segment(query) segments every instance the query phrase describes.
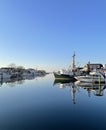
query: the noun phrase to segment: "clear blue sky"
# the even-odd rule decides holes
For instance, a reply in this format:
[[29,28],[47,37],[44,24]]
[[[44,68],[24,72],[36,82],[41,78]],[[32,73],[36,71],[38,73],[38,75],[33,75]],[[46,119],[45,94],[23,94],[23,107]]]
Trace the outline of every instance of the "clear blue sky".
[[0,0],[0,67],[7,66],[11,63],[15,63],[17,65],[21,65],[27,67],[36,67],[48,70],[53,70],[65,67],[67,68],[70,64],[72,55],[75,50],[76,54],[76,64],[82,65],[86,64],[89,60],[94,63],[99,63],[106,64],[106,0]]

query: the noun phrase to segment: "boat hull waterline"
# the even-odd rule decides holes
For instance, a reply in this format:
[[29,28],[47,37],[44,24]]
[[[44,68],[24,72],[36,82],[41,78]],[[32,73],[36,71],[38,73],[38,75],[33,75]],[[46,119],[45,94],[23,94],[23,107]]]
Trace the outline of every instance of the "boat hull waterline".
[[64,80],[75,80],[74,76],[72,75],[64,74],[60,74],[54,73],[55,79]]

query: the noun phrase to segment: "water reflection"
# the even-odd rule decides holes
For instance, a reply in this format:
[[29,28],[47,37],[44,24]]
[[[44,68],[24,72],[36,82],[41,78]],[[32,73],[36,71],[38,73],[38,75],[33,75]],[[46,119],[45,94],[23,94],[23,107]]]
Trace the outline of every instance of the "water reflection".
[[91,92],[93,92],[95,96],[103,96],[103,92],[106,87],[106,84],[100,84],[86,83],[82,83],[78,81],[74,83],[76,84],[76,85],[85,89],[86,90],[87,90],[89,98],[91,96]]
[[80,89],[83,89],[87,91],[88,93],[88,97],[91,97],[91,93],[92,93],[96,96],[103,96],[104,95],[103,92],[106,88],[106,84],[100,84],[86,83],[82,82],[82,83],[78,81],[74,82],[66,80],[55,80],[53,85],[55,86],[59,86],[59,88],[67,88],[68,87],[72,98],[73,104],[76,104],[76,99],[75,101],[76,97],[76,92],[80,92]]
[[77,85],[76,87],[75,82],[71,82],[70,80],[55,80],[54,83],[54,85],[59,86],[59,88],[64,88],[68,87],[72,98],[73,104],[75,104],[76,103],[75,98],[75,94],[77,89]]
[[[97,85],[97,87],[94,86],[96,85],[91,86],[90,84],[83,85],[78,83],[79,82],[63,81],[54,81],[54,79],[53,75],[48,75],[44,77],[35,77],[25,78],[29,80],[22,79],[14,80],[7,81],[7,83],[3,81],[3,85],[0,89],[0,105],[1,103],[0,112],[0,130],[31,130],[66,130],[80,130],[78,129],[85,130],[94,130],[92,129],[99,130],[105,130],[106,128],[106,116],[105,112],[106,108],[105,97],[103,94],[105,89],[104,85]],[[7,87],[11,84],[15,84],[15,88]],[[88,97],[87,93],[90,93],[91,98]],[[25,82],[25,83],[21,85],[16,85],[23,82]],[[98,95],[99,92],[100,98],[97,98],[96,94]],[[95,89],[98,92],[96,93],[95,94]],[[53,80],[54,82],[54,87],[53,84]],[[32,80],[29,79],[34,79]]]
[[0,86],[1,88],[3,84],[7,84],[13,87],[14,86],[18,84],[23,84],[24,82],[24,80],[22,79],[15,78],[13,79],[4,79],[0,81]]
[[0,79],[0,86],[1,88],[3,84],[7,84],[12,87],[16,86],[16,85],[25,83],[25,80],[32,80],[38,77],[45,77],[43,76],[27,76],[25,77],[12,78],[8,78]]

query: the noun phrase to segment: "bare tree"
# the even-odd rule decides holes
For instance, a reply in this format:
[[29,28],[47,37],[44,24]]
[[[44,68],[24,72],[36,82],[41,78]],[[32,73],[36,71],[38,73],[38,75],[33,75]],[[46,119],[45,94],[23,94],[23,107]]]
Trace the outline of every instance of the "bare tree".
[[16,68],[16,67],[15,63],[12,63],[7,66],[10,68]]

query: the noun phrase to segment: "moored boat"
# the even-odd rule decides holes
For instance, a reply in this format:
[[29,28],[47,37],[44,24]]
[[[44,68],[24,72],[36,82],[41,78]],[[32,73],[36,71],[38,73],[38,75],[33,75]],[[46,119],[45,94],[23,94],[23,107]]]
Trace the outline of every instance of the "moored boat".
[[77,80],[73,77],[75,76],[74,72],[75,66],[75,52],[74,55],[72,57],[72,63],[71,67],[68,68],[70,69],[66,70],[62,69],[57,72],[53,72],[55,79],[66,80]]
[[55,79],[59,79],[62,80],[60,79],[65,80],[75,79],[73,74],[71,73],[72,74],[66,73],[62,73],[62,71],[58,71],[60,72],[53,72],[55,77]]
[[95,83],[101,83],[105,82],[105,78],[104,77],[101,73],[97,72],[93,71],[95,72],[90,72],[89,75],[83,76],[78,76],[74,77],[79,81],[82,82]]

